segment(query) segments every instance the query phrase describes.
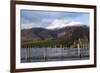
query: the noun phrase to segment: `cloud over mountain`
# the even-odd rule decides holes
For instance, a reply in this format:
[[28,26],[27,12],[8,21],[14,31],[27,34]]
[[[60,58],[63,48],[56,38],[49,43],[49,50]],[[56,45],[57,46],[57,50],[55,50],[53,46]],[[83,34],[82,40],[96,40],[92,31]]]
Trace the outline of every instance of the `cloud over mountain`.
[[56,29],[63,28],[69,26],[79,26],[84,25],[82,22],[76,21],[63,20],[56,20],[52,22],[51,25],[50,25],[47,27],[45,28],[50,29]]

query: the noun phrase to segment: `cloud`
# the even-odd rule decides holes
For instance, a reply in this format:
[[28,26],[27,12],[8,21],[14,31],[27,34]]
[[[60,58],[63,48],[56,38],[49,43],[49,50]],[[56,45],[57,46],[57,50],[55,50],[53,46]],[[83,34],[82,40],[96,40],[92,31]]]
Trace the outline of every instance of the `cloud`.
[[31,28],[35,28],[40,27],[50,29],[63,27],[67,26],[71,26],[75,24],[80,24],[85,23],[83,24],[89,25],[89,14],[87,13],[71,12],[67,12],[57,11],[47,11],[43,10],[45,11],[33,10],[21,10],[21,28],[24,29],[25,28],[26,29]]
[[49,29],[57,29],[69,26],[77,26],[86,25],[82,22],[78,21],[72,21],[64,19],[56,19],[54,20],[50,23],[48,24],[36,23],[22,24],[21,25],[21,29],[25,29],[36,28],[40,28],[38,27]]
[[33,27],[33,24],[21,24],[21,29],[28,29]]
[[85,24],[83,23],[78,21],[74,21],[64,20],[54,20],[51,24],[51,25],[45,28],[50,29],[54,29],[61,28],[69,26],[75,26],[79,25],[80,25],[80,26]]
[[[50,20],[55,19],[62,19],[67,18],[65,19],[71,18],[75,18],[84,14],[80,13],[77,13],[73,12],[75,13],[71,12],[67,12],[55,11],[46,11],[32,10],[23,10],[22,8],[21,13],[21,19],[22,19],[21,23],[23,24],[27,23],[28,22],[38,22],[43,20],[44,19],[50,19],[48,20],[52,19]],[[27,22],[26,21],[27,19]]]
[[21,29],[27,29],[34,28],[39,27],[37,28],[42,27],[42,24],[34,23],[30,23],[28,24],[21,24]]

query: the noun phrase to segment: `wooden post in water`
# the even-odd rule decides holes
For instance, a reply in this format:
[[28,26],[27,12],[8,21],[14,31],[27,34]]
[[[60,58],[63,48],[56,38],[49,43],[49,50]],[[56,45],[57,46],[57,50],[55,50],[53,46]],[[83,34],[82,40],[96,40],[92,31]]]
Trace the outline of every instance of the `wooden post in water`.
[[44,48],[44,61],[46,58],[46,48]]
[[44,60],[47,61],[47,48],[44,48]]
[[28,48],[25,48],[25,60],[28,61]]
[[56,51],[57,54],[57,49],[56,44],[54,47]]
[[61,53],[61,60],[63,56],[63,52],[64,48],[61,46],[63,45],[60,45]]
[[25,49],[24,56],[25,54],[25,60],[27,60],[27,48],[23,48]]
[[80,57],[80,46],[78,42],[77,46],[78,52],[78,57]]
[[30,48],[32,47],[29,47],[28,50],[28,60],[30,60]]

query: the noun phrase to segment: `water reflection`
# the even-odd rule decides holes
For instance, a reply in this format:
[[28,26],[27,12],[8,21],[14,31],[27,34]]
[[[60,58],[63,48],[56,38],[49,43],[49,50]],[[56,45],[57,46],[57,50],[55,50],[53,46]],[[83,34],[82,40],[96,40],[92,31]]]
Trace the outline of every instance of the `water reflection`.
[[60,61],[75,60],[88,60],[89,58],[89,50],[88,49],[84,49],[80,50],[80,56],[78,56],[78,50],[73,48],[21,48],[21,61],[22,63],[29,62],[38,62],[53,61]]

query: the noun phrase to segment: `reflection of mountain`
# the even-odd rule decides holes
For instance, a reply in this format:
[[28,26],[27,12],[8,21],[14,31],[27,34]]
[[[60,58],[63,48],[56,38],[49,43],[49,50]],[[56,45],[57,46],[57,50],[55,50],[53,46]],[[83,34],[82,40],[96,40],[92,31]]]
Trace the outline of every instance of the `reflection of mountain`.
[[79,26],[68,26],[63,28],[57,29],[51,29],[53,30],[42,28],[37,28],[25,29],[21,30],[21,38],[22,42],[30,42],[34,40],[69,40],[70,38],[74,40],[76,40],[80,38],[82,39],[85,38],[89,40],[89,27],[84,25],[82,26],[83,25]]

